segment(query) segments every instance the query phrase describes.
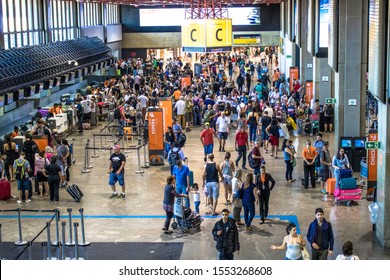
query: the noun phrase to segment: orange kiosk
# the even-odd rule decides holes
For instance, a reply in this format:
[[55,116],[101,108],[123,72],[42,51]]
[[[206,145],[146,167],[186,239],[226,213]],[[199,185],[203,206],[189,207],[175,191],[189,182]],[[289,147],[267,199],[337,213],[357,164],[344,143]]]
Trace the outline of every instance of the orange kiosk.
[[159,108],[148,108],[148,127],[149,149],[149,165],[154,166],[164,165],[164,143],[163,138],[164,134],[163,127],[163,109]]
[[32,135],[32,138],[35,142],[39,148],[39,150],[45,150],[46,147],[49,146],[48,140],[48,136],[46,135]]
[[172,125],[173,112],[172,111],[172,99],[170,98],[164,97],[166,98],[159,98],[159,109],[160,107],[163,111],[163,131],[166,132],[167,132],[167,128]]

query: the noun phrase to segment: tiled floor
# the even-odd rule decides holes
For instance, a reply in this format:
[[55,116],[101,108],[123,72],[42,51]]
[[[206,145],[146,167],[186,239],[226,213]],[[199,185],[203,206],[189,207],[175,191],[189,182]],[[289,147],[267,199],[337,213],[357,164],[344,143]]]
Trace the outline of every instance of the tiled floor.
[[[78,184],[85,195],[80,203],[74,202],[64,189],[60,189],[60,202],[56,204],[50,203],[47,198],[34,197],[30,204],[23,203],[21,209],[47,210],[56,208],[60,209],[62,220],[68,222],[66,208],[73,208],[74,221],[80,221],[78,209],[83,207],[85,215],[85,239],[92,242],[91,247],[97,242],[185,242],[180,259],[217,259],[217,254],[211,230],[218,218],[205,215],[204,198],[202,194],[201,214],[204,219],[200,230],[192,229],[184,235],[178,229],[171,235],[165,235],[161,230],[164,219],[164,213],[162,209],[162,201],[164,182],[169,173],[169,166],[152,167],[145,169],[143,174],[137,174],[137,154],[135,150],[125,153],[127,157],[125,178],[127,186],[126,199],[109,199],[111,191],[108,185],[108,151],[97,151],[98,158],[91,158],[93,167],[89,173],[82,173],[84,156],[84,146],[88,138],[93,140],[92,135],[102,128],[102,125],[91,131],[86,131],[81,135],[74,135],[76,164],[71,169],[71,182]],[[285,233],[285,228],[289,221],[297,221],[301,232],[306,235],[309,223],[315,218],[314,209],[321,206],[325,211],[325,218],[332,223],[335,237],[334,259],[341,251],[342,244],[348,239],[354,243],[355,253],[362,259],[390,259],[390,251],[379,246],[372,229],[366,200],[359,201],[358,205],[349,207],[335,202],[332,196],[320,194],[320,188],[304,190],[299,179],[292,184],[285,183],[284,176],[285,167],[281,152],[278,160],[265,155],[268,171],[273,175],[277,182],[270,199],[270,219],[260,226],[258,216],[254,221],[254,232],[248,233],[240,227],[241,252],[235,259],[264,259],[271,260],[284,258],[284,252],[270,250],[271,244],[281,244]],[[187,142],[184,151],[189,160],[190,169],[194,171],[196,183],[201,180],[203,161],[203,152],[199,138],[200,128],[194,128],[191,132],[187,132]],[[30,240],[37,235],[50,219],[53,213],[22,212],[23,239]],[[2,240],[8,242],[18,240],[17,212],[1,212],[0,217],[2,228]],[[18,209],[16,198],[8,201],[0,201],[1,210]],[[226,150],[231,151],[233,160],[237,157],[234,147],[233,131],[227,142]],[[302,177],[304,168],[300,158],[294,172],[294,178]],[[324,139],[330,141],[332,155],[336,151],[333,134],[325,134]],[[300,137],[296,140],[299,155],[306,137]],[[215,150],[216,161],[221,162],[224,154]],[[46,231],[35,240],[37,242],[46,240]],[[220,211],[226,207],[221,199],[216,210]],[[55,239],[55,228],[53,223],[51,229],[52,240]],[[16,195],[16,184],[12,184],[12,192]],[[96,145],[100,145],[100,139],[96,138]],[[66,240],[68,240],[68,228],[66,228]],[[143,152],[141,149],[141,164]]]

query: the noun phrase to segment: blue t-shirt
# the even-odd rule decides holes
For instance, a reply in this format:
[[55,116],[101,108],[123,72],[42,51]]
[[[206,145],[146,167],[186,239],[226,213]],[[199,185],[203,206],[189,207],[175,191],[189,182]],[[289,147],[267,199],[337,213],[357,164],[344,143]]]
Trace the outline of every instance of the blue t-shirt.
[[255,186],[256,185],[252,184],[248,187],[249,188],[243,189],[243,193],[242,204],[250,204],[254,203],[255,199],[254,193],[253,193]]
[[176,180],[176,186],[187,186],[187,176],[188,176],[190,171],[188,167],[186,165],[182,165],[180,169],[180,167],[176,165],[173,170],[173,175],[175,176]]

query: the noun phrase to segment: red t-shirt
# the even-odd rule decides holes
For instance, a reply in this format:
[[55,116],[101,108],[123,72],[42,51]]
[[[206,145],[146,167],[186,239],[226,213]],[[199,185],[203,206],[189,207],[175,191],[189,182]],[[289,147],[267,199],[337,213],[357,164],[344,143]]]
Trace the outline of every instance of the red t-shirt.
[[236,135],[236,141],[238,146],[245,146],[247,145],[248,135],[246,132],[239,131]]
[[214,130],[211,128],[208,129],[205,129],[202,131],[200,136],[204,139],[203,140],[204,145],[207,145],[215,143],[213,141]]

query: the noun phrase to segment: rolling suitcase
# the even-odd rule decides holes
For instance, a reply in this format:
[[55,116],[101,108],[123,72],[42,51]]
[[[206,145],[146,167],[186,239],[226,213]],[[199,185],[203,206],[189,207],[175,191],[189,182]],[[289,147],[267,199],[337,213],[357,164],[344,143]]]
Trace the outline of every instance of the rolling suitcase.
[[9,181],[5,179],[0,179],[0,200],[6,200],[10,198],[11,196],[11,186]]
[[66,190],[70,195],[76,202],[80,202],[83,196],[83,194],[82,192],[76,184],[72,184],[66,188]]
[[[361,195],[361,189],[354,189],[344,190],[340,189],[336,192],[335,190],[335,200],[338,201],[352,201],[361,200],[362,196]],[[336,195],[337,193],[337,197]]]
[[335,178],[329,178],[327,181],[327,190],[328,194],[333,195],[334,193],[335,188],[336,180]]
[[344,179],[340,179],[340,189],[343,190],[347,190],[356,189],[357,183],[355,178],[342,178]]

